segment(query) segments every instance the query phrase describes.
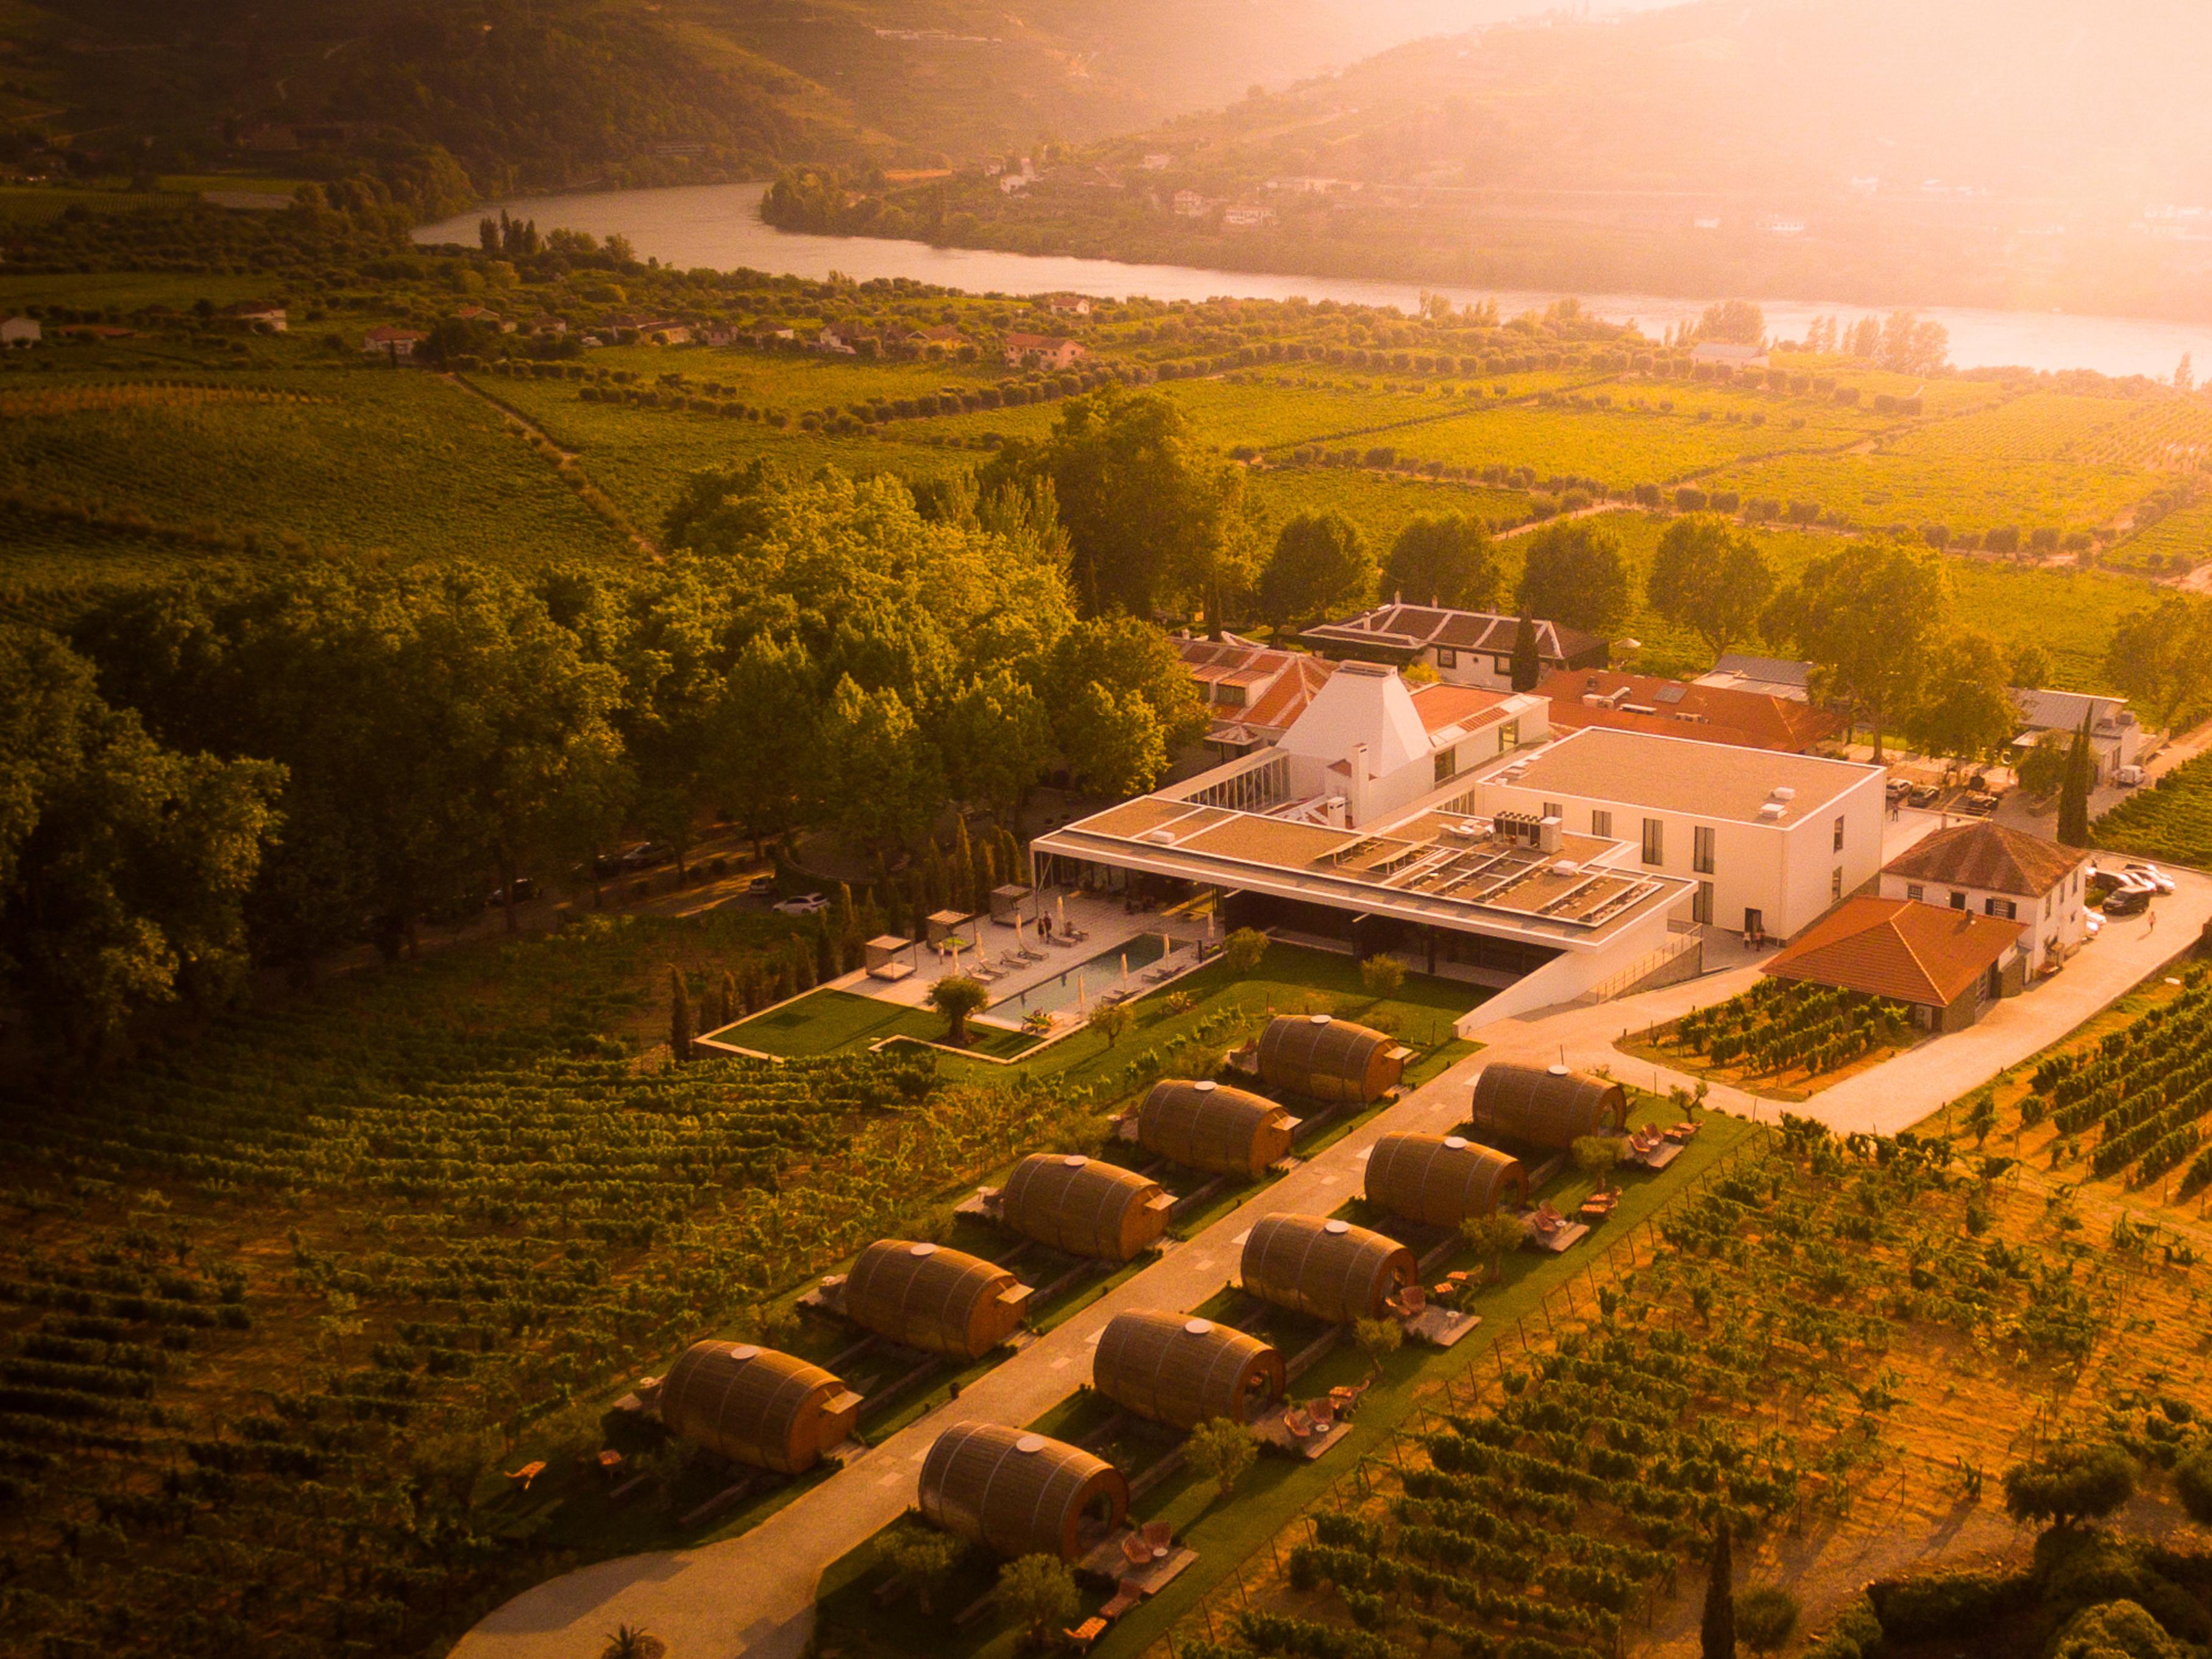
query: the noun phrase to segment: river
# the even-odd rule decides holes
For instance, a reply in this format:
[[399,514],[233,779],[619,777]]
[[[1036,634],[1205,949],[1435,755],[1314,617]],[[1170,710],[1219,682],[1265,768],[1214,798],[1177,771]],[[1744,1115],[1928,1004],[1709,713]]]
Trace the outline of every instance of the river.
[[[761,183],[580,193],[514,198],[416,229],[416,242],[476,244],[478,217],[502,210],[539,224],[628,237],[638,255],[683,268],[744,269],[818,280],[836,270],[859,280],[900,276],[975,293],[1076,292],[1095,296],[1197,301],[1223,295],[1274,299],[1295,296],[1413,310],[1422,285],[1384,280],[1302,276],[943,247],[910,240],[823,236],[778,230],[760,220]],[[1953,362],[1961,368],[2012,364],[2045,371],[2087,368],[2110,375],[2168,377],[2185,352],[2194,355],[2202,372],[2212,372],[2212,325],[2071,314],[1928,307],[1919,313],[1948,329]],[[1698,316],[1706,301],[1645,295],[1597,294],[1577,295],[1589,310],[1613,321],[1635,321],[1652,337]],[[1815,315],[1868,315],[1871,307],[1819,301],[1765,300],[1759,302],[1776,337],[1799,337]],[[1461,303],[1494,299],[1507,317],[1551,305],[1560,294],[1447,288],[1437,289]]]

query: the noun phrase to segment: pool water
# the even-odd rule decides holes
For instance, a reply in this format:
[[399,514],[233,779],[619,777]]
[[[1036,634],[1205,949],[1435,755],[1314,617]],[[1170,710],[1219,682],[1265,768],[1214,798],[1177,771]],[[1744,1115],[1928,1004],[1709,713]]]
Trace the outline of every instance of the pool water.
[[1163,934],[1139,934],[1074,964],[1057,975],[988,1007],[988,1016],[1013,1023],[1038,1010],[1055,1012],[1077,1006],[1079,980],[1082,999],[1094,1004],[1103,994],[1122,988],[1121,961],[1126,955],[1133,994],[1145,988],[1140,977],[1144,970],[1160,962],[1173,949],[1195,949],[1173,942]]

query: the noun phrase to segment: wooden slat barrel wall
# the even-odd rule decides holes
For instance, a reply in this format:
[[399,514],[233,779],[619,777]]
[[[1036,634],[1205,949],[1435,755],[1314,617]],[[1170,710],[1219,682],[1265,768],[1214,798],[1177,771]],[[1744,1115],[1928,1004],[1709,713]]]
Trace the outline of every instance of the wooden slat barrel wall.
[[1399,1044],[1382,1033],[1356,1024],[1324,1016],[1279,1016],[1263,1030],[1258,1046],[1259,1074],[1269,1086],[1328,1103],[1368,1103],[1378,1099],[1400,1080],[1403,1062],[1392,1057]]
[[844,1311],[854,1322],[897,1343],[951,1358],[976,1358],[1010,1336],[1020,1322],[1024,1288],[1008,1271],[961,1251],[910,1241],[883,1240],[869,1245],[849,1273],[843,1292]]
[[1184,1166],[1207,1173],[1254,1180],[1291,1152],[1295,1120],[1278,1103],[1243,1090],[1200,1080],[1164,1079],[1154,1085],[1139,1109],[1139,1145]]
[[1626,1128],[1626,1097],[1622,1085],[1587,1073],[1507,1061],[1492,1061],[1478,1076],[1474,1085],[1470,1116],[1473,1137],[1485,1143],[1565,1151],[1583,1136]]
[[1000,1195],[1000,1218],[1006,1225],[1027,1237],[1070,1255],[1127,1262],[1164,1235],[1170,1206],[1159,1183],[1113,1164],[1074,1154],[1033,1154],[1016,1167]]
[[1255,1224],[1243,1248],[1240,1273],[1244,1290],[1264,1299],[1334,1324],[1382,1316],[1387,1299],[1417,1275],[1414,1255],[1396,1241],[1369,1230],[1316,1216],[1274,1213]]
[[1094,1352],[1092,1387],[1115,1403],[1151,1420],[1186,1430],[1216,1417],[1243,1423],[1254,1401],[1281,1394],[1286,1383],[1281,1353],[1257,1337],[1206,1320],[1159,1310],[1132,1310],[1117,1314],[1108,1324]]
[[1406,1219],[1434,1226],[1455,1228],[1469,1218],[1491,1214],[1509,1193],[1525,1205],[1528,1184],[1521,1162],[1501,1151],[1461,1138],[1395,1133],[1380,1138],[1370,1151],[1364,1179],[1366,1200]]
[[831,1372],[793,1356],[750,1345],[702,1340],[694,1344],[675,1360],[661,1385],[659,1413],[670,1431],[732,1461],[783,1474],[795,1474],[814,1466],[823,1449],[846,1438],[853,1431],[860,1401]]
[[1129,1490],[1120,1469],[1072,1445],[994,1423],[972,1422],[953,1425],[939,1435],[925,1457],[919,1483],[919,1504],[923,1518],[957,1536],[982,1544],[1007,1559],[1042,1553],[1073,1561],[1083,1553],[1085,1512],[1109,1528],[1119,1525],[1127,1514]]

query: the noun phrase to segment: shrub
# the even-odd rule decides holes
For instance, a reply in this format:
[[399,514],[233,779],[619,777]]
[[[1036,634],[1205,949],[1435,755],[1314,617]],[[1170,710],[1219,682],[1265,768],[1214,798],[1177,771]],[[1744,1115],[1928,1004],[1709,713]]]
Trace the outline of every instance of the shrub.
[[2070,1443],[2056,1446],[2007,1471],[2003,1478],[2006,1510],[2018,1521],[2045,1521],[2064,1528],[2081,1520],[2103,1517],[2124,1504],[2135,1492],[2136,1466],[2121,1448],[2107,1443]]
[[1224,942],[1221,954],[1224,965],[1232,975],[1241,977],[1249,975],[1257,969],[1268,947],[1269,939],[1264,932],[1255,928],[1242,928],[1230,933]]
[[1215,1482],[1221,1495],[1226,1497],[1256,1457],[1256,1443],[1251,1433],[1243,1426],[1226,1418],[1216,1418],[1202,1423],[1191,1431],[1186,1458],[1194,1472]]
[[1778,1586],[1765,1586],[1749,1592],[1736,1601],[1735,1620],[1737,1638],[1755,1653],[1766,1654],[1780,1649],[1795,1632],[1801,1611],[1796,1597]]
[[1361,962],[1359,971],[1362,983],[1369,994],[1379,1000],[1393,996],[1401,987],[1406,976],[1406,969],[1395,957],[1379,953]]
[[1024,1630],[1032,1645],[1040,1644],[1074,1617],[1081,1604],[1074,1575],[1066,1564],[1054,1557],[1040,1553],[1024,1556],[1004,1565],[999,1575],[998,1602]]
[[2175,1465],[2173,1473],[2177,1493],[2190,1517],[2202,1524],[2212,1524],[2212,1445],[2203,1445],[2185,1455]]

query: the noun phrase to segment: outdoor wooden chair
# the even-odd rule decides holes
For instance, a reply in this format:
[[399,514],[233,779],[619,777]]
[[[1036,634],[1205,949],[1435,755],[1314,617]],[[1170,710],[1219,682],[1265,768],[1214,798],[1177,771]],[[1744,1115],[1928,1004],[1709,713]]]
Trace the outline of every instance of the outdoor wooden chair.
[[516,1471],[507,1473],[505,1476],[514,1492],[527,1493],[535,1480],[544,1474],[547,1466],[544,1461],[532,1461]]
[[1318,1432],[1327,1433],[1334,1428],[1336,1419],[1336,1407],[1333,1398],[1321,1397],[1310,1401],[1306,1408]]
[[1172,1528],[1168,1522],[1156,1520],[1144,1523],[1140,1530],[1142,1537],[1151,1551],[1155,1560],[1164,1559],[1172,1546]]
[[1283,1418],[1284,1425],[1294,1440],[1301,1442],[1312,1437],[1317,1431],[1317,1427],[1309,1413],[1302,1407],[1294,1406],[1285,1412]]
[[1423,1286],[1417,1285],[1408,1285],[1401,1289],[1395,1299],[1397,1306],[1403,1316],[1408,1318],[1417,1316],[1425,1310],[1427,1305],[1427,1294]]
[[1152,1553],[1140,1533],[1133,1530],[1123,1537],[1121,1542],[1121,1550],[1126,1561],[1133,1566],[1139,1568],[1150,1567],[1153,1559]]
[[1118,1581],[1115,1595],[1099,1608],[1098,1619],[1109,1622],[1119,1618],[1141,1603],[1145,1593],[1133,1578],[1123,1577]]

